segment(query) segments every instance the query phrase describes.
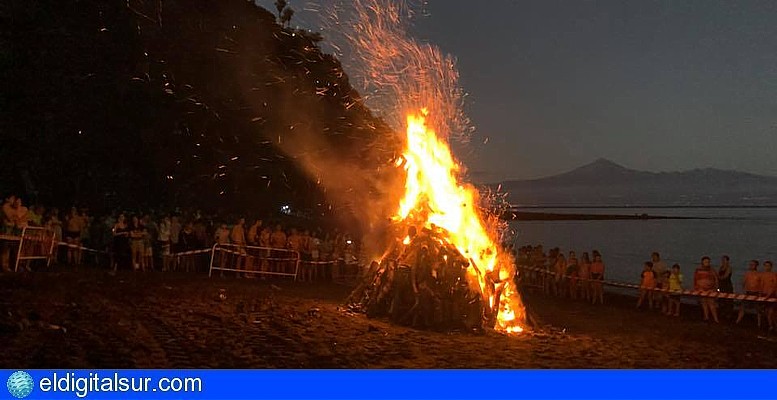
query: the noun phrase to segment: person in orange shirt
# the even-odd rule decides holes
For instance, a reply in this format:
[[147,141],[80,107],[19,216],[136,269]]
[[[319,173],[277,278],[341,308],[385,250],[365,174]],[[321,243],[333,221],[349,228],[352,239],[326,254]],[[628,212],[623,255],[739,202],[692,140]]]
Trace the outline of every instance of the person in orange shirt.
[[[761,295],[768,298],[773,298],[777,297],[777,273],[772,271],[773,265],[771,261],[766,261],[762,264],[764,265],[764,270],[761,274]],[[775,307],[774,303],[766,303],[764,307],[766,314],[769,331],[773,331],[775,327]]]
[[647,298],[649,309],[653,309],[654,304],[653,303],[654,296],[653,295],[653,291],[656,287],[656,276],[653,270],[653,262],[645,262],[643,268],[641,275],[640,293],[636,307],[640,308],[644,300]]

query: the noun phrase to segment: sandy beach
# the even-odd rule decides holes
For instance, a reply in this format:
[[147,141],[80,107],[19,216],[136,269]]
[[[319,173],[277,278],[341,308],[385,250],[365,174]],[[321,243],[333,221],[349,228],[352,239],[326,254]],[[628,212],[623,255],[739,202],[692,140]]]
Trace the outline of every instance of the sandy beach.
[[[739,327],[728,323],[715,325],[701,321],[698,310],[687,305],[681,318],[666,317],[655,312],[634,310],[633,298],[609,295],[605,306],[593,306],[527,293],[525,300],[540,326],[514,337],[491,332],[481,334],[428,332],[401,327],[346,311],[341,304],[349,289],[338,285],[263,281],[256,279],[214,278],[196,274],[124,273],[113,275],[99,270],[61,271],[0,275],[0,340],[4,345],[0,357],[0,368],[708,368],[774,368],[777,364],[777,340],[758,331],[751,320]],[[222,288],[227,299],[218,298]]]

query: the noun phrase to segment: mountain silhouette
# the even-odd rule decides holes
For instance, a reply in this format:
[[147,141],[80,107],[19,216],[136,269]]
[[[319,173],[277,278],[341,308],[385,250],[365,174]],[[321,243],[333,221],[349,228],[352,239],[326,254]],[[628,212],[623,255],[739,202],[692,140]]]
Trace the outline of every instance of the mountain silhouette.
[[764,206],[777,205],[777,177],[765,176],[742,172],[709,168],[675,172],[650,172],[631,169],[609,160],[600,158],[588,164],[558,175],[533,180],[514,180],[501,182],[501,189],[509,193],[508,198],[513,204],[528,206],[557,206],[561,207],[582,206],[588,207],[605,206]]

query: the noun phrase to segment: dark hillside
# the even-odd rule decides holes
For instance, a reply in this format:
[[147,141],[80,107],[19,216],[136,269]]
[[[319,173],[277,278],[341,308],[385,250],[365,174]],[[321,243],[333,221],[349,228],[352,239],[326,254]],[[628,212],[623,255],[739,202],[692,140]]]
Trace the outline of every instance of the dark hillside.
[[[122,206],[218,206],[277,210],[277,205],[291,203],[297,208],[327,207],[321,195],[329,175],[314,168],[323,160],[351,161],[354,168],[375,169],[393,149],[384,147],[389,130],[363,107],[337,59],[319,50],[320,35],[283,28],[272,13],[243,0],[89,1],[34,2],[15,0],[2,5],[2,69],[4,77],[0,125],[4,140],[0,152],[4,167],[0,173],[1,191],[17,190],[31,201],[64,206],[74,202],[95,208]],[[370,192],[369,186],[354,189]]]

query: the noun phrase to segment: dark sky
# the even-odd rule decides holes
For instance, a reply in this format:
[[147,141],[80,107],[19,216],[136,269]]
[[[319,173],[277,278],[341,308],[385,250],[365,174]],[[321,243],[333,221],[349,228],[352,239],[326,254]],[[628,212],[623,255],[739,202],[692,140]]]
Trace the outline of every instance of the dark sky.
[[[425,8],[427,15],[416,17],[414,30],[418,38],[435,44],[458,58],[463,87],[469,94],[467,110],[478,131],[468,151],[458,151],[476,181],[495,181],[513,178],[533,178],[562,172],[602,157],[636,169],[664,171],[711,167],[777,175],[777,1],[674,1],[586,1],[430,0]],[[312,17],[305,12],[307,2],[290,2],[299,11],[296,23],[304,26]]]

